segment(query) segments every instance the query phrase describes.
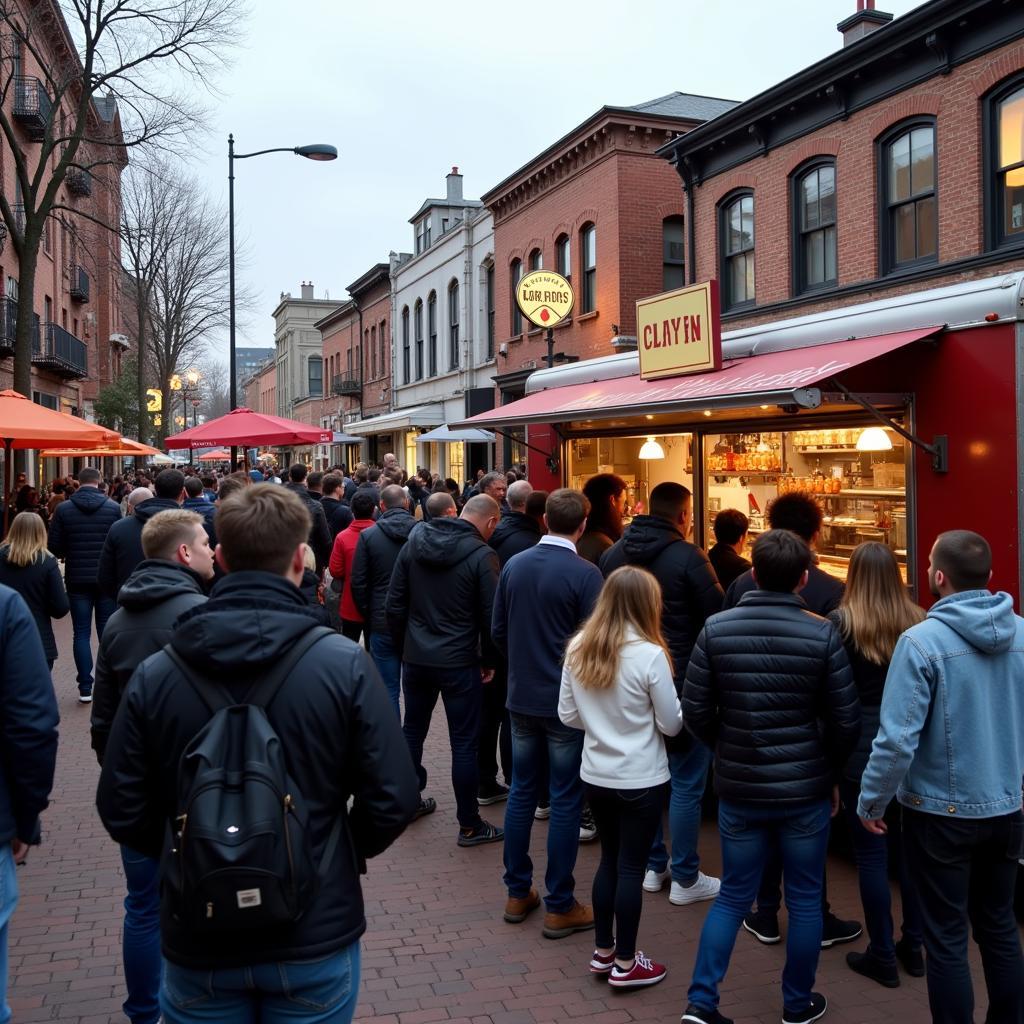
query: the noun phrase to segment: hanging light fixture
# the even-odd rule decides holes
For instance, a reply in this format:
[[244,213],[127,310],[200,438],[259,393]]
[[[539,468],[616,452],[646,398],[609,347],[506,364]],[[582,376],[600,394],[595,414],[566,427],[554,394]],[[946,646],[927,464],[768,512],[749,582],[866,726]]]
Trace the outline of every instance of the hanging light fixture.
[[665,453],[663,447],[653,436],[649,436],[642,446],[639,452],[639,458],[642,460],[659,460],[665,458]]
[[876,426],[872,426],[864,429],[859,436],[856,443],[856,450],[861,451],[871,452],[880,451],[891,451],[893,447],[892,440],[884,428]]

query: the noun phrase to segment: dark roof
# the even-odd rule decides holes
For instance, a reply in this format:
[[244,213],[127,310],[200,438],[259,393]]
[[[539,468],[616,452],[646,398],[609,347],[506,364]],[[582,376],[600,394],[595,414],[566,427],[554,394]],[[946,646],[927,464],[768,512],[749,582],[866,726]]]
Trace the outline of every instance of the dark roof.
[[377,263],[352,283],[346,287],[351,296],[357,298],[363,293],[375,285],[389,279],[390,263]]
[[477,209],[482,207],[483,203],[479,200],[450,200],[446,198],[427,198],[408,222],[413,223],[417,221],[423,213],[432,208],[465,209]]
[[737,106],[738,101],[692,94],[677,91],[636,105],[611,109],[627,110],[655,115],[707,121]]

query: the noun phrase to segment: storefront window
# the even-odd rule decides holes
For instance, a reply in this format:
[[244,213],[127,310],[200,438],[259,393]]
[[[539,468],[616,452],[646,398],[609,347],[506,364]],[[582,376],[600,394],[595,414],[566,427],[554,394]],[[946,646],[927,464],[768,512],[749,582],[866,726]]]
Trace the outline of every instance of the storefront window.
[[418,431],[410,431],[405,434],[405,463],[404,467],[406,471],[411,477],[418,469],[417,460],[417,445]]
[[447,445],[447,476],[459,482],[464,479],[465,467],[465,444],[462,442],[455,442]]

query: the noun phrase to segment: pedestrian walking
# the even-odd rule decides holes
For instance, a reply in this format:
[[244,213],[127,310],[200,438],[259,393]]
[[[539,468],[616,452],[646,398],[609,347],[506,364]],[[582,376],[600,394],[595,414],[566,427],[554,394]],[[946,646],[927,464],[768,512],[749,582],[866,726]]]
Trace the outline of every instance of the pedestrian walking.
[[669,649],[661,629],[662,596],[658,581],[646,570],[625,566],[610,574],[592,615],[569,645],[562,674],[558,714],[564,725],[585,731],[581,774],[599,831],[601,858],[592,889],[597,944],[590,962],[590,973],[607,976],[610,987],[627,989],[651,986],[663,980],[668,970],[636,948],[643,899],[642,884],[648,856],[667,796],[670,774],[663,736],[679,734],[683,717],[673,678]]
[[304,503],[311,517],[311,527],[307,542],[315,555],[317,575],[322,575],[331,556],[332,542],[324,509],[318,498],[312,495],[306,486],[307,468],[303,463],[297,462],[290,466],[288,472],[288,482],[284,484],[285,488],[295,494]]
[[492,636],[496,647],[508,657],[508,706],[512,731],[512,783],[505,815],[504,880],[508,893],[503,919],[512,923],[522,922],[541,902],[533,883],[533,864],[529,854],[531,831],[540,795],[550,786],[550,824],[548,828],[544,936],[555,940],[594,926],[593,911],[576,900],[574,875],[583,798],[580,764],[584,737],[576,724],[559,721],[559,692],[565,646],[594,608],[603,583],[600,571],[576,553],[576,544],[585,527],[589,503],[580,491],[558,488],[547,499],[545,517],[547,532],[534,547],[510,558],[501,571],[494,602]]
[[[662,630],[671,651],[676,690],[680,693],[693,646],[708,617],[721,609],[723,593],[706,555],[687,540],[692,522],[692,498],[688,489],[679,483],[667,482],[657,485],[650,494],[650,514],[635,516],[619,540],[601,557],[601,571],[607,577],[622,565],[635,565],[646,569],[656,577],[662,592]],[[660,818],[650,854],[644,888],[657,893],[670,878],[669,900],[676,906],[715,898],[719,890],[720,880],[701,872],[698,849],[701,809],[711,758],[709,749],[686,734],[680,734],[666,742],[671,779],[668,815],[671,834],[671,864],[664,842]]]
[[59,718],[57,704],[41,641],[33,617],[21,595],[0,584],[0,733],[3,737],[3,755],[0,759],[0,1023],[7,1024],[13,1016],[6,999],[8,972],[8,927],[18,902],[17,864],[23,864],[32,846],[41,843],[40,813],[47,807],[55,771]]
[[101,476],[98,470],[86,466],[78,475],[79,489],[57,507],[49,527],[48,545],[51,552],[65,562],[65,582],[70,602],[73,631],[73,649],[80,703],[88,703],[92,701],[93,661],[91,638],[94,617],[97,637],[101,638],[105,623],[116,608],[116,602],[102,591],[97,581],[99,563],[108,532],[122,517],[117,504],[100,493],[98,486]]
[[938,599],[921,622],[907,630],[895,647],[882,698],[879,729],[861,783],[858,813],[865,828],[878,836],[887,832],[883,814],[894,794],[901,805],[906,852],[920,902],[926,958],[929,1001],[934,1024],[959,1024],[973,1020],[974,994],[967,957],[969,929],[980,949],[988,995],[987,1024],[1017,1024],[1024,1019],[1024,956],[1012,905],[1021,861],[1024,857],[1024,813],[1021,806],[1021,782],[1024,777],[1024,620],[1014,614],[1011,595],[991,592],[992,556],[988,541],[972,531],[956,530],[939,535],[930,552],[928,577],[931,593]]
[[623,529],[623,518],[627,496],[626,482],[620,477],[609,472],[593,476],[585,482],[583,492],[592,506],[587,528],[578,545],[578,553],[597,566],[603,554],[622,537]]
[[[180,618],[168,646],[139,665],[124,694],[108,741],[97,797],[101,819],[114,840],[153,859],[163,854],[161,928],[165,968],[160,1007],[165,1024],[268,1020],[351,1021],[359,988],[359,938],[366,926],[360,880],[368,859],[387,849],[412,817],[416,806],[416,780],[403,737],[367,654],[348,640],[315,624],[298,589],[311,519],[304,502],[285,488],[254,486],[225,499],[218,512],[219,558],[227,572],[208,602]],[[253,763],[263,778],[283,787],[268,805],[258,803],[268,786],[247,784]],[[225,731],[230,726],[247,758],[237,763]],[[240,789],[229,795],[219,780],[238,771]],[[188,748],[216,770],[205,777]]]
[[[848,952],[846,962],[854,971],[892,989],[900,985],[897,961],[913,977],[924,977],[920,912],[916,891],[907,868],[899,819],[891,820],[888,835],[878,835],[861,828],[856,814],[860,783],[879,724],[881,703],[892,653],[901,634],[924,619],[924,611],[910,599],[893,552],[886,544],[868,542],[857,545],[851,556],[844,595],[839,609],[828,616],[839,631],[851,666],[861,706],[861,731],[858,746],[847,762],[840,780],[840,795],[849,824],[869,942],[865,952]],[[894,873],[899,881],[903,919],[902,938],[895,943],[889,879]]]
[[683,1020],[692,1024],[730,1024],[719,1012],[719,987],[726,974],[738,931],[756,893],[767,851],[776,844],[781,848],[789,922],[786,962],[782,977],[783,1024],[806,1024],[824,1015],[828,1001],[813,989],[822,938],[821,902],[830,817],[839,807],[837,781],[860,736],[860,710],[853,677],[839,633],[829,621],[811,613],[800,596],[812,564],[811,550],[795,533],[774,529],[760,536],[751,550],[756,590],[744,594],[738,606],[709,618],[692,652],[683,689],[683,715],[687,729],[714,751],[723,869],[720,891],[704,922]]
[[339,613],[341,633],[358,644],[362,636],[367,641],[364,617],[353,599],[351,574],[354,554],[361,533],[374,526],[373,514],[375,506],[370,494],[363,490],[352,497],[351,508],[354,519],[336,538],[330,555],[329,566],[333,588],[340,591]]
[[497,656],[491,637],[493,602],[499,571],[497,556],[487,543],[499,520],[499,507],[493,499],[483,494],[467,501],[461,516],[456,518],[454,501],[447,495],[433,493],[428,500],[430,520],[417,525],[397,557],[384,609],[402,664],[402,684],[405,701],[404,731],[423,792],[428,778],[422,763],[423,747],[439,695],[446,711],[452,756],[452,780],[459,824],[458,845],[470,847],[503,840],[503,829],[481,819],[478,802],[478,748],[483,686],[492,682]]
[[0,546],[0,583],[18,592],[24,599],[36,623],[50,670],[59,655],[52,628],[52,619],[61,619],[71,610],[69,600],[56,558],[47,550],[47,532],[42,520],[36,513],[26,512],[15,515],[5,541]]

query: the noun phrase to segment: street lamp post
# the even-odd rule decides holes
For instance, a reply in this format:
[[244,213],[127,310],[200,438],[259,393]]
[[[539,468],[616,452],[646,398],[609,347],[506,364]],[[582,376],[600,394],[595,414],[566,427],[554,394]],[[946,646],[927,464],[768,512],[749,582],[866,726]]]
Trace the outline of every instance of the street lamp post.
[[[235,256],[234,223],[234,161],[277,152],[290,152],[308,159],[323,162],[337,159],[338,153],[336,147],[326,144],[314,144],[296,147],[281,147],[241,154],[235,153],[233,134],[229,134],[228,147],[229,171],[229,367],[230,379],[229,383],[230,407],[232,411],[237,408],[236,347]],[[232,470],[236,467],[237,447],[231,446],[231,460]]]

